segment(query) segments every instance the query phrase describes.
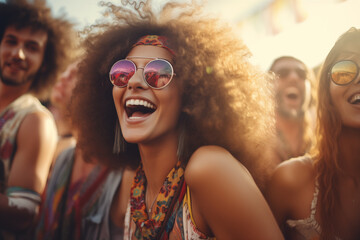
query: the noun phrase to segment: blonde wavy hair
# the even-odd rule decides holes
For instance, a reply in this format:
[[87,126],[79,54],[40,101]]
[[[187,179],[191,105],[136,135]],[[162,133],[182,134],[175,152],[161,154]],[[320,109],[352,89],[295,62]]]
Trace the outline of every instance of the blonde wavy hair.
[[199,5],[194,2],[187,4],[168,1],[158,12],[151,9],[152,1],[140,2],[123,1],[121,7],[110,3],[102,3],[106,8],[104,19],[83,32],[87,37],[85,43],[87,56],[80,65],[80,79],[74,93],[72,108],[74,125],[80,130],[78,144],[86,152],[95,156],[110,165],[137,166],[140,160],[137,145],[126,143],[126,150],[118,155],[112,153],[114,140],[115,124],[118,120],[112,96],[112,85],[109,80],[108,74],[113,62],[126,57],[133,45],[141,37],[148,34],[166,36],[171,47],[176,54],[174,68],[177,75],[174,81],[182,81],[182,112],[178,123],[185,129],[184,147],[182,152],[184,166],[190,155],[201,145],[216,145],[224,147],[236,157],[254,174],[257,181],[261,185],[265,177],[262,170],[266,169],[265,156],[267,145],[274,133],[273,90],[265,74],[249,63],[250,52],[241,40],[236,37],[229,26],[214,18],[207,17],[203,14]]

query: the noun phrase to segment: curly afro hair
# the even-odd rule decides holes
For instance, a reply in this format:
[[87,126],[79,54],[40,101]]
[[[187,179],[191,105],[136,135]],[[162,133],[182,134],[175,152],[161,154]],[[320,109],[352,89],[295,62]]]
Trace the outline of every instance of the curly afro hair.
[[87,153],[93,155],[110,165],[135,166],[139,164],[140,158],[137,145],[126,143],[126,151],[116,155],[112,154],[115,131],[115,125],[118,120],[112,96],[113,86],[109,80],[108,74],[113,62],[126,57],[133,45],[141,37],[148,34],[166,36],[171,47],[176,54],[174,66],[177,81],[182,81],[182,111],[179,122],[185,130],[185,135],[183,155],[184,165],[196,149],[204,145],[217,145],[225,148],[251,170],[267,165],[259,161],[267,158],[263,154],[272,140],[274,129],[273,89],[265,74],[249,63],[250,53],[242,41],[238,39],[229,26],[216,19],[204,16],[201,11],[201,7],[193,3],[189,4],[170,2],[157,11],[151,9],[151,1],[116,6],[111,3],[102,4],[108,8],[105,14],[110,20],[105,19],[83,32],[87,35],[85,46],[87,55],[80,65],[82,75],[74,92],[72,107],[73,123],[79,131],[78,145]]
[[30,92],[42,100],[47,100],[51,88],[56,81],[58,76],[72,59],[74,54],[76,45],[78,44],[77,35],[73,28],[74,24],[67,20],[65,16],[53,17],[51,13],[51,9],[47,7],[45,1],[41,0],[35,0],[30,3],[24,0],[8,0],[7,3],[0,3],[0,14],[1,18],[0,25],[0,40],[2,39],[5,31],[9,26],[13,26],[18,29],[29,28],[35,31],[45,31],[48,37],[43,62],[37,75],[30,88]]

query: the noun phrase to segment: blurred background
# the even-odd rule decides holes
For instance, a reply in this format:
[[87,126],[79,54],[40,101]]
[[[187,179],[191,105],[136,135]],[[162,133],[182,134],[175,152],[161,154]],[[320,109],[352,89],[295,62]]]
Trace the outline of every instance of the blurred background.
[[[234,27],[234,33],[239,35],[244,41],[250,49],[253,54],[252,61],[263,69],[267,70],[272,60],[278,56],[285,55],[292,55],[302,60],[311,67],[317,67],[322,61],[340,34],[346,31],[352,26],[360,28],[360,0],[208,0],[204,3],[206,12],[218,16],[231,23]],[[66,13],[71,19],[77,23],[77,27],[80,29],[87,25],[94,23],[96,19],[100,18],[103,10],[99,5],[100,0],[47,0],[55,14],[59,14]],[[111,0],[111,2],[119,2],[122,0]],[[164,2],[163,0],[157,0],[160,4]]]

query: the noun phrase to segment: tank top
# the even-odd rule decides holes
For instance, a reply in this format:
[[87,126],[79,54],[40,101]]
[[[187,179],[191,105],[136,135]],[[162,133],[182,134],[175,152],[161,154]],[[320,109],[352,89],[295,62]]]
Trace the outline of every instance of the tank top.
[[52,118],[51,113],[42,105],[38,99],[33,96],[29,94],[24,94],[15,100],[4,109],[0,114],[0,192],[4,193],[11,166],[16,150],[16,139],[19,128],[22,122],[27,115],[31,113],[38,112],[44,112],[48,114]]

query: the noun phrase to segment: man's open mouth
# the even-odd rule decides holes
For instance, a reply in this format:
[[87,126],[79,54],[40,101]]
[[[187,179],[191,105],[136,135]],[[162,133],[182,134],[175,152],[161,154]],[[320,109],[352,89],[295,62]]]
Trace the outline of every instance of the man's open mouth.
[[299,92],[298,90],[294,88],[289,88],[291,89],[287,89],[285,93],[285,97],[291,100],[296,100],[300,98]]

